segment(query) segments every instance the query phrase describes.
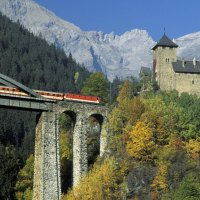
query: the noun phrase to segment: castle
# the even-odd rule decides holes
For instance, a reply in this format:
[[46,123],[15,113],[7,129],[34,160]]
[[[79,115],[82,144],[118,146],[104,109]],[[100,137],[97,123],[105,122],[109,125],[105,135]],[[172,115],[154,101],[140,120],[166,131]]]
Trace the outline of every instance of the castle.
[[162,38],[159,41],[152,49],[154,51],[153,58],[153,74],[154,80],[156,80],[161,90],[169,91],[172,90],[177,90],[179,93],[186,92],[190,94],[196,94],[200,97],[200,62],[198,61],[194,58],[193,61],[177,60],[177,56],[176,53],[178,46],[164,34]]

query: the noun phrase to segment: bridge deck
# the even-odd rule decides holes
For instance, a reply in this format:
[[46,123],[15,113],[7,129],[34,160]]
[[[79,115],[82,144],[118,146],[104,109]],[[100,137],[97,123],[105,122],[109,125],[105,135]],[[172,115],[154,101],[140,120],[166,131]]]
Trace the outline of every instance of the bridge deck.
[[40,98],[27,96],[17,96],[6,94],[0,94],[0,107],[17,109],[24,110],[44,111],[52,111],[53,109],[53,104],[57,103],[55,102],[57,101],[48,99],[44,98]]

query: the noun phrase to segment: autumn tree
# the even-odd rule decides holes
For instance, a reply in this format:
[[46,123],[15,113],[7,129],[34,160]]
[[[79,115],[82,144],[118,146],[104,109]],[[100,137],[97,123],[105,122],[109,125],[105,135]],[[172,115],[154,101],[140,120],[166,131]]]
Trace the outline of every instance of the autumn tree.
[[168,144],[170,135],[175,133],[178,131],[177,128],[176,124],[178,123],[180,114],[180,109],[173,103],[168,104],[170,105],[166,105],[164,101],[158,96],[154,97],[155,98],[145,100],[145,111],[140,120],[143,121],[147,121],[152,129],[153,129],[153,134],[155,143],[159,145],[164,145]]
[[135,91],[136,91],[134,86],[132,82],[128,80],[121,85],[118,97],[117,98],[117,104],[113,109],[110,115],[109,119],[110,129],[115,133],[122,133],[126,127],[126,126],[131,127],[132,127],[135,122],[139,119],[141,115],[144,111],[144,104],[141,99],[140,97],[134,97]]
[[155,149],[155,144],[153,138],[153,133],[152,129],[148,124],[144,122],[138,121],[133,129],[130,133],[129,136],[130,140],[127,143],[127,150],[129,155],[134,158],[138,160],[147,161],[151,161],[153,158],[153,153]]
[[191,157],[196,160],[198,170],[199,168],[200,170],[200,137],[196,138],[198,139],[190,139],[188,143],[186,143],[186,147],[189,154],[190,152]]
[[151,190],[152,190],[151,192],[152,200],[156,200],[161,199],[161,194],[167,192],[169,186],[167,181],[168,171],[168,164],[164,162],[160,162],[156,174],[151,185]]
[[120,169],[119,168],[114,160],[115,159],[110,158],[109,160],[105,160],[103,164],[99,165],[101,164],[96,163],[91,171],[86,176],[82,178],[81,182],[76,186],[65,196],[63,200],[86,199],[91,200],[89,199],[101,200],[108,199],[106,200],[119,199],[120,197],[124,197],[125,193],[125,185],[122,184],[123,182],[124,171]]

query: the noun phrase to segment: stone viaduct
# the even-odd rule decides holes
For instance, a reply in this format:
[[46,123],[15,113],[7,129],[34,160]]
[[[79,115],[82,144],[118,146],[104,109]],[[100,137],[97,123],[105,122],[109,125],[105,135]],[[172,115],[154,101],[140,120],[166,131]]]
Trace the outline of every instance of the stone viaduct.
[[108,109],[102,106],[96,105],[63,101],[55,105],[53,112],[42,112],[38,120],[36,128],[35,147],[34,185],[33,190],[33,200],[49,200],[60,199],[61,193],[60,168],[59,153],[58,132],[58,117],[61,113],[65,113],[70,116],[73,122],[74,131],[73,136],[73,185],[77,184],[83,174],[87,173],[88,168],[87,151],[87,134],[89,127],[88,122],[90,117],[94,117],[99,123],[101,128],[100,139],[100,157],[104,154],[107,144],[108,138],[108,130],[107,123]]
[[32,111],[36,111],[40,113],[37,120],[35,139],[35,150],[34,173],[33,196],[33,200],[61,200],[61,187],[60,166],[59,143],[59,129],[58,122],[60,113],[64,113],[70,116],[73,122],[73,184],[75,185],[79,182],[82,175],[88,172],[88,167],[87,135],[89,128],[89,118],[92,117],[98,121],[100,126],[100,157],[104,154],[106,149],[108,138],[108,123],[107,125],[108,117],[108,110],[106,107],[95,104],[89,104],[80,102],[58,101],[47,99],[40,96],[31,89],[0,73],[0,83],[7,86],[19,89],[28,95],[26,96],[22,96],[0,93],[0,107],[14,109]]

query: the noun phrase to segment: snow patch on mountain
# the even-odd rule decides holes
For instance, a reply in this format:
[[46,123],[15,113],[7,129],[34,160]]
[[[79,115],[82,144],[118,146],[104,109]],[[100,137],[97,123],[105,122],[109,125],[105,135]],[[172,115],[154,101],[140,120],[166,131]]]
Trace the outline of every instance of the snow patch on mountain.
[[179,59],[191,60],[195,57],[198,60],[200,60],[200,32],[195,32],[197,33],[192,33],[181,37],[175,40],[179,47],[178,48],[178,55]]

